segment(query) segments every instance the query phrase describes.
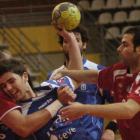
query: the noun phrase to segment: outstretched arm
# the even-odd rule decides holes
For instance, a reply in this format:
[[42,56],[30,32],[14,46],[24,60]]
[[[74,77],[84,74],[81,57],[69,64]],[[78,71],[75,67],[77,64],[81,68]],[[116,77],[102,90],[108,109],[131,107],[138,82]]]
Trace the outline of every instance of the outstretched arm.
[[68,76],[75,80],[76,81],[81,82],[79,81],[93,84],[97,84],[98,80],[98,76],[99,72],[98,70],[62,70],[58,72],[53,78],[54,79],[59,79],[59,78],[64,76]]
[[68,118],[70,118],[68,122],[67,120],[67,123],[71,122],[71,121],[79,118],[85,115],[88,115],[101,117],[105,118],[126,119],[130,119],[136,115],[140,110],[140,106],[139,103],[132,99],[128,99],[128,101],[124,103],[117,103],[105,105],[90,105],[86,104],[86,105],[80,103],[74,102],[76,103],[70,103],[70,106],[64,108],[60,110],[60,113],[62,113],[62,120]]

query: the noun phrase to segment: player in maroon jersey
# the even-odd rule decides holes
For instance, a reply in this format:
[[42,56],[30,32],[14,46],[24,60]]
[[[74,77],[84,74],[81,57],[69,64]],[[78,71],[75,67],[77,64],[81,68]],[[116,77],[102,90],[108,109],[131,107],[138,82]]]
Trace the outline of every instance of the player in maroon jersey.
[[123,140],[139,140],[140,138],[140,27],[134,27],[125,31],[120,45],[117,50],[121,59],[121,62],[113,65],[100,71],[92,70],[82,70],[74,71],[64,70],[58,73],[54,78],[55,80],[59,77],[67,75],[76,80],[79,81],[90,82],[88,83],[97,84],[98,82],[98,87],[103,89],[110,90],[114,92],[114,104],[104,105],[85,105],[78,103],[68,103],[71,105],[62,109],[59,113],[63,112],[62,117],[62,119],[69,118],[69,119],[70,120],[66,122],[68,123],[75,119],[79,118],[85,115],[90,115],[107,118],[112,118],[117,119],[117,123],[121,136]]

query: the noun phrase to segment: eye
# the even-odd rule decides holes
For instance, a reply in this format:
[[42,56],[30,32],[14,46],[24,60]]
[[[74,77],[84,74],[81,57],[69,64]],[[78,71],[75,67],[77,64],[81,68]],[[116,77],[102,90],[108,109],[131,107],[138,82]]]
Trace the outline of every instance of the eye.
[[10,80],[9,82],[10,84],[14,83],[15,80]]
[[0,84],[0,88],[4,89],[5,87],[6,89],[6,84],[2,84],[1,86]]

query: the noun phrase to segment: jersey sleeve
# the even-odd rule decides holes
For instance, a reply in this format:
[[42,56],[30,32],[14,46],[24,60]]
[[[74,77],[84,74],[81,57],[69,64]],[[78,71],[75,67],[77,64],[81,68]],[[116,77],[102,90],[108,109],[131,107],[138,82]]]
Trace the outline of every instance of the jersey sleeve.
[[0,120],[8,113],[13,110],[15,109],[19,109],[21,112],[21,106],[18,106],[13,100],[8,97],[9,96],[4,95],[4,92],[3,94],[1,90],[0,92]]
[[134,82],[133,81],[133,86],[131,90],[130,88],[130,92],[131,92],[128,97],[129,98],[133,99],[139,103],[140,105],[140,73],[136,78]]
[[99,70],[98,83],[98,87],[103,89],[106,90],[113,90],[114,85],[112,84],[114,83],[113,78],[113,68],[111,67],[109,67],[104,69],[100,71]]

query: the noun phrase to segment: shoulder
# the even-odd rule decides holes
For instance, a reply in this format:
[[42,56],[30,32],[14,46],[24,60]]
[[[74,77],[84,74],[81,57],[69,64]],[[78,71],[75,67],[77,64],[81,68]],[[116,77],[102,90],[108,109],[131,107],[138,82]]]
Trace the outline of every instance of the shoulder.
[[21,107],[18,105],[12,100],[8,97],[6,96],[0,96],[0,121],[7,113],[11,112],[11,111],[16,109],[21,110]]
[[84,69],[95,70],[100,70],[106,67],[103,66],[93,62],[86,59],[84,59],[84,65],[83,63]]

